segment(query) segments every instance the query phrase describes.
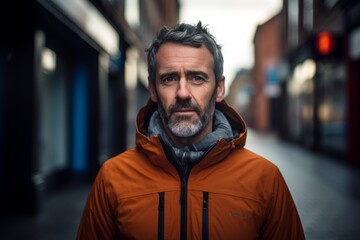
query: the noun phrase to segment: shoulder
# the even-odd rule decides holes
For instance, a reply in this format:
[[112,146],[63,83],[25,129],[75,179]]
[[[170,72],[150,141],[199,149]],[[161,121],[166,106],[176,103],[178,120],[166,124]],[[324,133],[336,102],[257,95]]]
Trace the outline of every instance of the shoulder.
[[94,184],[97,188],[101,190],[101,189],[109,195],[118,195],[122,193],[128,189],[132,182],[138,182],[140,172],[143,172],[145,159],[143,155],[140,151],[135,148],[133,148],[115,156],[105,161],[100,168],[97,174]]
[[286,184],[279,169],[277,165],[272,162],[268,159],[260,155],[245,148],[243,148],[233,152],[230,156],[232,158],[230,166],[235,170],[236,169],[237,174],[241,176],[242,182],[245,178],[248,184],[255,184],[257,189],[266,189],[271,192],[275,185],[280,184]]
[[254,179],[259,182],[257,184],[262,186],[263,191],[268,193],[271,195],[275,192],[280,191],[280,192],[284,191],[288,192],[287,184],[285,180],[279,167],[268,159],[256,153],[244,148],[240,154],[241,155],[241,159],[238,164],[246,166],[247,171],[250,172]]
[[143,161],[145,157],[143,153],[139,150],[136,148],[132,148],[110,158],[103,163],[102,168],[107,169],[114,169],[123,166],[135,164],[140,161]]
[[135,148],[131,148],[131,149],[124,151],[124,152],[110,158],[103,163],[99,170],[98,175],[101,178],[109,180],[120,177],[127,174],[127,173],[131,172],[131,169],[135,169],[142,165],[145,160],[145,156],[142,152]]
[[272,162],[268,159],[246,148],[240,148],[232,153],[230,156],[236,163],[242,166],[247,166],[253,169],[261,170],[271,172],[276,172],[279,170],[277,166]]

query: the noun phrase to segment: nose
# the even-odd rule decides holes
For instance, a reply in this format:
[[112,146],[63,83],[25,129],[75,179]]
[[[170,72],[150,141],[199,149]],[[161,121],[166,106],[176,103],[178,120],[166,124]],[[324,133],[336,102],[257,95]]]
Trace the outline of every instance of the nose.
[[182,99],[187,99],[191,98],[191,94],[188,87],[188,84],[185,78],[181,78],[179,82],[178,88],[177,91],[177,98]]

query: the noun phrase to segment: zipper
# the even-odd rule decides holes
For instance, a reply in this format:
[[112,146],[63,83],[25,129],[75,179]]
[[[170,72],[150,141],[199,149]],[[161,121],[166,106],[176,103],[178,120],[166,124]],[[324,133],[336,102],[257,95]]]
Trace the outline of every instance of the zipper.
[[160,192],[159,194],[159,198],[158,215],[158,240],[163,240],[164,238],[164,194],[165,196],[164,192]]
[[180,239],[182,240],[186,240],[187,238],[187,192],[188,182],[189,170],[188,172],[185,176],[181,177],[181,195],[180,199],[181,207],[181,226]]
[[[172,164],[176,169],[179,175],[181,183],[180,206],[181,204],[180,229],[180,239],[182,240],[186,240],[187,238],[187,198],[188,180],[190,173],[190,172],[192,168],[196,163],[192,164],[189,164],[186,172],[183,171],[182,166],[181,167],[177,161],[176,163],[176,156],[174,152],[171,147],[166,144],[162,139],[160,136],[159,139],[163,147],[164,152],[167,158]],[[206,155],[217,145],[215,144],[209,148],[198,161],[199,162],[206,157]]]
[[208,239],[209,229],[209,214],[208,201],[208,197],[209,193],[207,192],[203,192],[203,202],[202,219],[202,238],[203,240],[207,240]]
[[176,160],[176,156],[174,152],[171,147],[166,144],[162,139],[160,136],[159,139],[163,147],[164,152],[167,158],[170,162],[176,169],[179,175],[180,181],[180,204],[181,210],[180,215],[181,213],[180,220],[180,239],[182,240],[186,240],[187,238],[187,192],[188,178],[191,168],[189,165],[186,172],[183,171],[183,169]]

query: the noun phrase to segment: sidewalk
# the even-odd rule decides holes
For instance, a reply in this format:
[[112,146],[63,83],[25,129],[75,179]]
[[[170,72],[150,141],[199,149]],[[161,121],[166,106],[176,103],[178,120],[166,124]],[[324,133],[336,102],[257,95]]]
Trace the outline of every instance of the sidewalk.
[[[260,134],[250,130],[248,135],[247,148],[273,161],[280,169],[286,180],[298,209],[305,230],[306,240],[352,240],[359,239],[360,233],[360,182],[359,171],[352,170],[332,159],[308,151],[296,145],[280,141],[274,136]],[[90,184],[75,184],[66,188],[60,189],[47,195],[43,202],[41,213],[34,217],[14,217],[1,224],[0,239],[9,240],[21,239],[34,240],[68,240],[75,239],[77,228],[90,186]]]
[[264,135],[250,130],[248,135],[247,148],[267,158],[276,164],[282,172],[291,192],[298,209],[303,225],[307,240],[346,240],[359,239],[360,233],[360,177],[359,170],[353,170],[341,164],[337,160],[305,150],[299,146],[284,142],[279,141],[276,137],[269,135]]
[[0,224],[0,239],[5,240],[71,240],[75,239],[77,229],[88,192],[90,188],[90,184],[80,183],[74,183],[73,185],[58,189],[55,191],[48,193],[43,197],[42,202],[41,210],[37,216],[13,216]]

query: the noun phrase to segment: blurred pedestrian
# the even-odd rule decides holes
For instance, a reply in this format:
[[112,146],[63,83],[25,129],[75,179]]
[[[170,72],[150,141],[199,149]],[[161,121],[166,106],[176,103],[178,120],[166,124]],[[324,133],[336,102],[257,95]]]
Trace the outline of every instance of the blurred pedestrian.
[[148,79],[150,98],[147,104],[138,112],[137,119],[136,147],[128,150],[105,162],[99,172],[93,185],[86,204],[79,227],[77,239],[244,239],[304,239],[303,228],[295,205],[286,183],[277,166],[260,156],[244,148],[247,132],[246,125],[242,119],[224,100],[225,78],[223,74],[223,59],[221,48],[205,26],[200,21],[197,25],[179,24],[171,28],[163,27],[147,51],[148,57]]

